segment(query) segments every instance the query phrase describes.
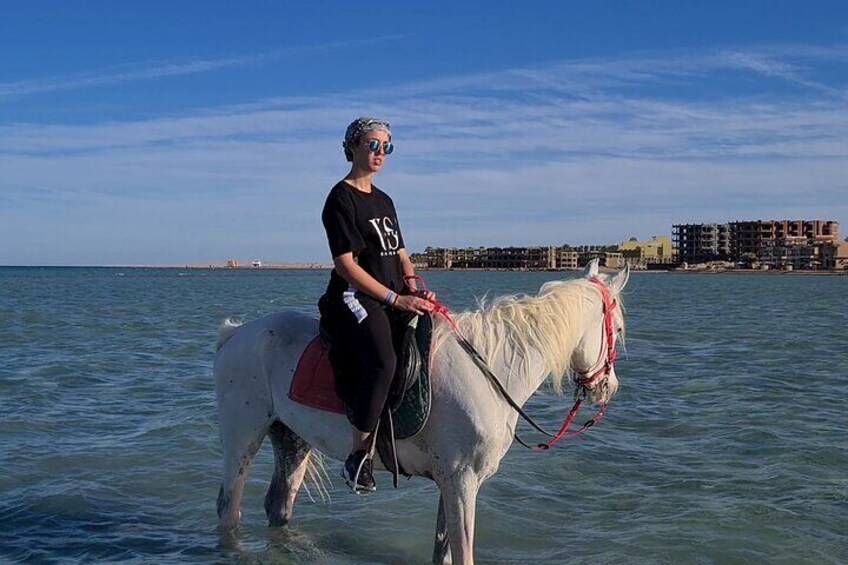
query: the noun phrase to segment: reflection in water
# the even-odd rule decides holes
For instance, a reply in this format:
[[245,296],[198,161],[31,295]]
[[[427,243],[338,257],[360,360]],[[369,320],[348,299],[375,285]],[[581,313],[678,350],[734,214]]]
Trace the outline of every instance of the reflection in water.
[[236,529],[223,532],[219,532],[217,551],[226,559],[238,562],[272,564],[298,564],[306,562],[326,562],[328,554],[317,546],[309,535],[288,526],[282,527],[269,527],[266,533],[264,546],[254,549],[247,546],[248,536]]

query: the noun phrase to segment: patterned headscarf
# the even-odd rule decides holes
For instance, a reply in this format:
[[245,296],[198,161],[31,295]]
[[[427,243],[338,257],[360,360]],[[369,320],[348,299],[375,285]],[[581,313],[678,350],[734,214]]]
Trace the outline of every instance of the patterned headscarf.
[[367,117],[360,117],[353,121],[347,128],[343,145],[345,156],[350,163],[353,159],[353,152],[356,145],[364,134],[371,131],[382,131],[386,132],[391,140],[391,135],[390,124],[386,121],[375,118]]

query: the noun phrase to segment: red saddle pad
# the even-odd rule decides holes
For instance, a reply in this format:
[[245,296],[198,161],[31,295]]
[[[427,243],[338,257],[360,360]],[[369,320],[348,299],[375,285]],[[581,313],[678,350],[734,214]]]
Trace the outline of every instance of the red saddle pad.
[[334,376],[329,359],[327,348],[323,344],[319,334],[307,346],[298,362],[292,381],[289,393],[289,398],[298,403],[314,408],[336,413],[345,414],[346,410],[343,402],[336,394]]

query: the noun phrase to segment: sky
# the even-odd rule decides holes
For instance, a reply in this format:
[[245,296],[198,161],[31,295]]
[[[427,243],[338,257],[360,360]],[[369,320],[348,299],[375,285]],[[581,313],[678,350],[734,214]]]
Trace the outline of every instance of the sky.
[[394,197],[408,251],[440,247],[609,244],[671,233],[672,224],[761,219],[826,219],[841,222],[843,238],[848,234],[848,7],[844,1],[587,1],[314,2],[76,2],[34,0],[5,4],[0,22],[0,265],[179,265],[238,259],[288,263],[331,262],[319,213],[329,189],[349,171],[340,146],[348,122],[363,114],[391,121],[395,150],[374,183]]

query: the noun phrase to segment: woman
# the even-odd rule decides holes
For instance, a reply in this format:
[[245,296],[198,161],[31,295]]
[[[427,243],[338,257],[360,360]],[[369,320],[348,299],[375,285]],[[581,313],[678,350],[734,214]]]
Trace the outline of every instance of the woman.
[[405,249],[394,205],[390,197],[371,183],[394,148],[389,123],[378,119],[362,117],[348,125],[343,144],[345,157],[351,164],[350,173],[332,188],[326,200],[322,216],[334,265],[326,292],[319,302],[322,325],[333,339],[334,359],[346,364],[358,364],[360,379],[353,381],[348,374],[339,384],[339,391],[348,406],[348,415],[354,427],[351,453],[346,460],[342,474],[354,492],[360,493],[376,491],[371,458],[371,440],[384,407],[396,366],[396,358],[392,339],[393,329],[413,315],[431,312],[433,293],[416,291],[413,266]]

